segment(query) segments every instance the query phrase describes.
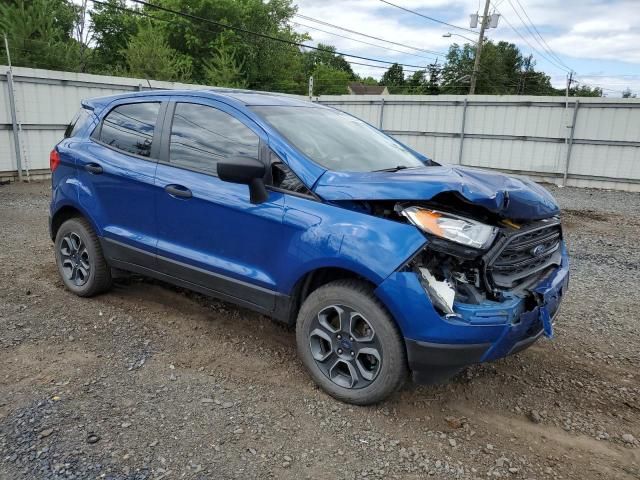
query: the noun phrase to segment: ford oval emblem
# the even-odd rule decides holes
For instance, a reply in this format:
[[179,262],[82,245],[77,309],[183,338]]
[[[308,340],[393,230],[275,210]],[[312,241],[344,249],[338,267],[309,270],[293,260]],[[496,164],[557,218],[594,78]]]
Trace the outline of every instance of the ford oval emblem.
[[546,250],[545,246],[541,244],[535,247],[531,250],[531,254],[536,257],[542,255]]

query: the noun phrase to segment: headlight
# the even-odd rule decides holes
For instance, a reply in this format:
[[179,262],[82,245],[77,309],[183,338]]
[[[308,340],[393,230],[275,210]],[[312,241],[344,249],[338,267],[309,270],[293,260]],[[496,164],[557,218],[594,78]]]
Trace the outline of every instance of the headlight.
[[402,210],[401,214],[408,218],[413,224],[427,233],[467,246],[482,249],[487,248],[493,241],[497,233],[498,229],[494,227],[469,219],[448,213],[417,207],[409,207]]

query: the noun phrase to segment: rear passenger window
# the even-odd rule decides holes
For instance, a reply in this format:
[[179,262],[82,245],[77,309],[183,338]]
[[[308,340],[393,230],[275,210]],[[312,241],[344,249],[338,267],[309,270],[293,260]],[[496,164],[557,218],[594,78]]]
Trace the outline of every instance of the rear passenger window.
[[100,133],[100,141],[108,145],[123,151],[145,157],[150,157],[155,126],[160,106],[158,102],[121,105],[115,108],[105,117]]
[[259,137],[250,129],[234,117],[224,112],[209,106],[187,103],[177,103],[175,111],[171,130],[170,145],[170,163],[185,168],[202,171],[213,174],[217,174],[217,162],[223,159],[242,156],[258,157],[259,143]]

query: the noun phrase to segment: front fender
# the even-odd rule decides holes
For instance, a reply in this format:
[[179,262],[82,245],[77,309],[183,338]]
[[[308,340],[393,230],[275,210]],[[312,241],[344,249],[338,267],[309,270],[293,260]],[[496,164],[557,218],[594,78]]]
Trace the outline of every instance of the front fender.
[[290,293],[297,281],[310,271],[320,268],[332,267],[341,268],[354,272],[376,285],[381,283],[426,243],[424,235],[414,226],[343,208],[333,205],[294,196],[287,196],[283,224],[283,241],[287,246],[281,250],[284,256],[278,260],[280,267],[278,284],[282,293]]

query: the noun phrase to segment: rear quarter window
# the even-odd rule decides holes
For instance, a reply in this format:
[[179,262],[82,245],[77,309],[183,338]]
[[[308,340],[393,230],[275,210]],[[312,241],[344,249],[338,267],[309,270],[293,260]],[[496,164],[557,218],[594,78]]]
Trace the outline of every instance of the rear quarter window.
[[91,120],[92,112],[85,108],[81,108],[76,114],[72,120],[67,126],[64,133],[64,138],[75,137],[79,131]]

